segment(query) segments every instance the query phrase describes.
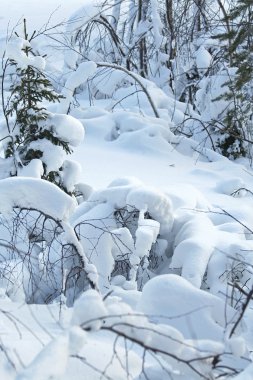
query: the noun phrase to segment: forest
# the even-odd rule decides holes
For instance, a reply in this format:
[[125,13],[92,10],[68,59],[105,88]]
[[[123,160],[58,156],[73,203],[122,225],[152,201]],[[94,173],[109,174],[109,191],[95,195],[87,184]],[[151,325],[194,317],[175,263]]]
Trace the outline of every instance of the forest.
[[251,0],[77,0],[71,5],[61,0],[45,1],[38,12],[38,1],[22,0],[17,5],[4,1],[0,27],[1,79],[0,119],[0,380],[195,380],[202,379],[249,380],[253,378],[253,172],[253,5]]

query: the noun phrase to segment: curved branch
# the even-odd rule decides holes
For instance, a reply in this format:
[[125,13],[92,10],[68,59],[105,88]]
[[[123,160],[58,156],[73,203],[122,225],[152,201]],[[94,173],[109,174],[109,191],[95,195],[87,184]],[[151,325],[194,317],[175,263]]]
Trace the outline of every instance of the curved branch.
[[99,62],[95,64],[97,64],[97,67],[106,67],[114,69],[121,71],[125,73],[134,79],[138,84],[141,88],[142,90],[145,94],[148,100],[156,118],[160,118],[157,108],[154,103],[150,94],[146,87],[145,87],[137,74],[133,73],[125,68],[119,65],[114,64],[110,63],[103,62]]

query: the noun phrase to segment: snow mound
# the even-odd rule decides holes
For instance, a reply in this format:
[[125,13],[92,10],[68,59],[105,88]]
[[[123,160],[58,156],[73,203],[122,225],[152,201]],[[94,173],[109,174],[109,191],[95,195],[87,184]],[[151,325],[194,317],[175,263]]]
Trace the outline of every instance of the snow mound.
[[76,207],[76,201],[62,191],[56,186],[50,182],[39,179],[31,178],[12,177],[12,178],[3,179],[0,183],[0,199],[1,197],[0,212],[5,214],[12,212],[13,208],[17,207],[22,208],[39,210],[45,214],[57,220],[67,220]]
[[60,379],[63,374],[65,373],[68,360],[69,351],[68,350],[68,336],[61,335],[44,348],[35,358],[31,364],[16,377],[16,380],[41,380]]
[[224,328],[235,319],[236,311],[227,305],[219,298],[195,287],[185,279],[179,276],[172,274],[168,274],[155,277],[145,284],[139,304],[139,309],[146,314],[156,319],[173,326],[183,333],[186,338],[193,339],[208,339],[222,341],[224,333]]
[[76,146],[80,145],[84,138],[84,129],[82,123],[78,120],[72,116],[63,114],[49,114],[48,116],[46,128],[52,129],[56,137],[58,137],[64,141],[75,147]]
[[97,291],[91,289],[82,294],[74,303],[72,321],[70,322],[74,325],[85,326],[86,329],[93,330],[99,330],[103,322],[103,317],[107,316],[107,311],[105,307],[101,297]]

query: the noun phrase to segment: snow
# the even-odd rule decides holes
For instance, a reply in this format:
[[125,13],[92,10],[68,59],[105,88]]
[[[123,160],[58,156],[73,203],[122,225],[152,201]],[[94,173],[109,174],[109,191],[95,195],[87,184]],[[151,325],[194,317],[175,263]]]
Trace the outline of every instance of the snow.
[[[211,119],[216,120],[227,110],[228,104],[224,99],[218,99],[221,95],[226,93],[228,90],[227,82],[228,84],[232,77],[233,78],[236,72],[236,68],[221,68],[219,72],[215,75],[211,76],[208,78],[204,77],[199,84],[200,89],[196,93],[197,106],[198,110],[202,112],[203,121]],[[231,103],[228,107],[232,107]]]
[[110,96],[112,96],[114,91],[121,82],[128,79],[128,76],[123,72],[119,70],[114,70],[110,69],[106,70],[102,68],[103,69],[98,70],[98,72],[93,81],[94,84],[99,91],[103,94]]
[[[120,70],[98,67],[94,61],[80,62],[80,55],[72,50],[58,51],[52,47],[48,50],[49,40],[38,43],[39,56],[27,58],[21,49],[29,44],[20,38],[10,39],[6,53],[24,69],[30,64],[41,70],[46,68],[65,98],[51,108],[45,128],[75,149],[68,159],[62,148],[42,139],[34,141],[29,147],[42,151],[43,156],[18,169],[18,177],[9,177],[14,164],[0,155],[0,244],[1,248],[0,279],[0,316],[1,344],[7,351],[0,354],[0,378],[5,380],[93,379],[166,379],[195,380],[200,378],[195,369],[207,378],[219,377],[219,368],[234,368],[239,374],[227,375],[228,379],[251,379],[253,375],[250,354],[253,346],[252,301],[232,335],[246,296],[253,285],[252,268],[253,182],[252,169],[245,160],[233,162],[200,144],[203,129],[198,140],[173,133],[180,123],[186,124],[186,132],[194,130],[200,111],[203,122],[213,120],[225,111],[227,104],[224,100],[211,101],[226,91],[225,81],[235,74],[235,69],[220,66],[216,74],[212,74],[213,39],[199,36],[191,57],[200,77],[196,94],[196,110],[187,104],[176,100],[170,91],[165,92],[153,82],[134,74],[135,79]],[[62,5],[62,15],[69,20],[65,26],[67,42],[72,44],[79,27],[98,15],[100,2],[74,0],[70,5],[59,0]],[[158,50],[162,40],[158,1],[151,0],[152,18],[135,29],[135,37],[149,28],[152,19],[155,50],[163,61],[167,58]],[[42,178],[45,169],[42,163],[46,164],[46,172],[59,170],[60,182],[69,193],[77,193],[77,200]],[[31,17],[35,2],[20,0],[20,4],[9,3],[20,13],[22,5]],[[42,14],[34,13],[34,22],[47,13],[45,9],[57,5],[55,1],[44,0]],[[155,117],[147,96],[135,80],[139,80],[153,100],[160,117]],[[22,208],[40,210],[46,218],[39,222],[34,214],[26,215]],[[8,135],[5,121],[1,119],[1,138]],[[39,284],[40,298],[32,289],[35,278]],[[60,222],[62,231],[51,225],[50,217]],[[19,220],[12,217],[15,206],[21,211]],[[3,0],[4,20],[11,14]],[[97,59],[101,52],[94,50],[88,57]],[[42,57],[47,51],[51,54],[49,63]],[[11,234],[14,228],[19,232],[13,241]],[[162,84],[167,73],[165,69],[160,78]],[[28,305],[36,299],[43,305]],[[97,94],[89,98],[89,87]],[[188,359],[194,367],[187,366]],[[38,232],[43,223],[43,232]]]
[[25,69],[29,66],[32,66],[39,70],[41,70],[45,69],[46,62],[44,58],[40,56],[29,56],[29,54],[26,54],[24,50],[25,48],[30,46],[30,43],[26,40],[23,39],[19,37],[14,37],[7,43],[6,50],[6,56],[10,59],[16,61],[17,64],[20,69]]
[[156,0],[151,0],[152,18],[153,23],[154,27],[154,37],[156,49],[159,50],[160,45],[161,45],[163,38],[161,33],[162,27],[162,23],[160,18],[159,15],[158,5]]
[[[95,17],[99,12],[99,8],[100,2],[96,0],[95,1],[91,0],[87,0],[85,5],[81,7],[74,12],[73,11],[71,16],[68,20],[66,29],[67,33],[73,33],[74,31],[78,31],[78,27],[79,28],[89,20]],[[80,1],[80,5],[82,4]]]
[[85,83],[89,77],[93,75],[96,70],[97,65],[93,62],[82,62],[75,71],[74,71],[69,75],[68,73],[68,78],[66,82],[62,91],[62,94],[65,98],[61,100],[59,105],[58,108],[58,112],[61,113],[67,113],[75,91],[80,85]]
[[103,317],[107,316],[107,311],[98,292],[94,290],[88,290],[75,302],[73,310],[73,314],[71,323],[74,325],[83,326],[87,329],[92,330],[99,330],[103,322]]
[[231,178],[231,179],[224,181],[219,182],[221,183],[217,183],[217,191],[228,195],[232,195],[237,191],[243,188],[246,188],[246,186],[244,182],[241,178]]
[[237,337],[235,338],[231,338],[229,341],[229,346],[232,352],[235,356],[239,357],[244,355],[246,351],[246,347],[244,339],[240,338],[241,337]]
[[48,215],[57,220],[62,220],[67,219],[74,210],[76,205],[74,199],[64,193],[56,186],[46,181],[34,178],[13,177],[1,180],[0,187],[0,196],[1,200],[0,209],[1,213],[9,213],[16,207],[31,209],[38,209],[45,214]]
[[75,188],[75,184],[77,183],[80,176],[81,171],[81,167],[79,163],[72,160],[64,160],[60,174],[62,183],[67,190],[68,192],[72,192]]
[[31,380],[35,378],[39,380],[47,380],[60,378],[65,372],[68,358],[68,340],[67,336],[62,335],[47,345],[45,349],[41,351],[29,366],[17,376],[16,380]]
[[250,364],[245,370],[238,375],[237,375],[233,378],[236,380],[250,380],[252,378],[253,374],[253,364]]
[[150,188],[146,187],[140,187],[135,190],[131,191],[128,195],[126,199],[126,203],[135,207],[140,210],[147,209],[153,218],[157,220],[158,222],[166,224],[170,228],[173,222],[172,207],[169,198],[155,189]]
[[47,139],[38,139],[40,140],[32,141],[29,146],[31,150],[32,148],[33,150],[42,152],[42,155],[43,161],[46,165],[46,172],[48,173],[52,171],[57,171],[62,165],[64,161],[65,157],[65,153],[63,149],[63,147],[54,145],[52,142]]
[[80,352],[83,347],[86,342],[87,344],[87,336],[86,332],[79,326],[75,325],[73,327],[69,329],[69,351],[71,354],[72,355],[76,355]]
[[47,120],[47,124],[46,128],[52,128],[56,136],[66,142],[75,147],[79,145],[83,141],[84,137],[84,130],[83,126],[79,120],[70,115],[62,114],[50,114]]
[[22,177],[26,177],[41,178],[44,172],[44,170],[42,162],[40,159],[33,159],[32,161],[18,170],[18,175]]
[[205,74],[208,69],[210,65],[212,60],[212,56],[210,54],[205,48],[202,44],[197,51],[196,54],[196,62],[197,68],[199,72],[202,76]]
[[[153,278],[144,286],[141,298],[138,306],[141,311],[150,316],[157,319],[161,318],[161,321],[177,328],[188,339],[196,338],[200,339],[223,340],[223,336],[224,332],[223,328],[225,324],[231,322],[235,317],[235,311],[226,306],[221,299],[202,290],[196,288],[185,279],[179,276],[171,274],[167,274]],[[224,319],[224,314],[226,308],[227,320]]]
[[[171,268],[182,268],[182,276],[190,281],[194,285],[200,289],[202,282],[206,269],[208,263],[215,246],[216,246],[216,237],[213,225],[207,216],[203,215],[198,215],[185,222],[175,238],[175,249],[171,264]],[[206,231],[208,231],[208,238],[206,235]]]

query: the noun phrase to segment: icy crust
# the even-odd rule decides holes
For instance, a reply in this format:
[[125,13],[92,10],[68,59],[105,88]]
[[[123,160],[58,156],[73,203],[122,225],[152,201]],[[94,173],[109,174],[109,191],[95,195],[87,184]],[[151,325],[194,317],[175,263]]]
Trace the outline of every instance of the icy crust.
[[0,181],[0,212],[4,214],[10,213],[13,209],[15,207],[39,210],[45,214],[57,220],[66,220],[74,210],[76,206],[75,200],[62,191],[55,185],[47,181],[34,178],[29,178],[14,177],[10,178],[7,178]]

